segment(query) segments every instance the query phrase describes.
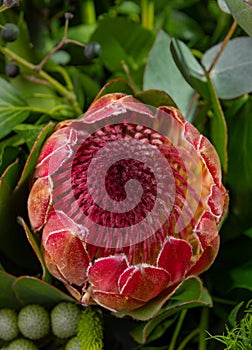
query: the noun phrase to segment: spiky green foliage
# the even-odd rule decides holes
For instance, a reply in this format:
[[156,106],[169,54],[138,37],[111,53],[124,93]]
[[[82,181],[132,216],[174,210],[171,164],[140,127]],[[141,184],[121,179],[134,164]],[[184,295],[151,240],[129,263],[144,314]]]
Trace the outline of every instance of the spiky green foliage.
[[212,338],[222,343],[226,346],[224,350],[252,350],[252,313],[247,312],[244,317],[240,322],[238,325],[231,329],[230,330],[227,326],[226,329],[226,334],[224,335],[219,335],[211,337]]
[[94,309],[92,307],[88,307],[81,312],[81,318],[78,325],[77,335],[80,340],[81,345],[82,349],[99,350],[103,349],[103,330],[102,313],[100,310]]

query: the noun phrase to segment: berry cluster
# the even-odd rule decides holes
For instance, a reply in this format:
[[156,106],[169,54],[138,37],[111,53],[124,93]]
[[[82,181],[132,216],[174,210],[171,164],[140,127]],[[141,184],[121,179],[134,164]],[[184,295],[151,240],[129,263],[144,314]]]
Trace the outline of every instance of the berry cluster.
[[0,338],[7,343],[7,349],[12,350],[35,350],[39,349],[39,341],[47,336],[51,335],[56,338],[68,340],[65,349],[68,350],[81,350],[80,342],[76,335],[77,333],[77,328],[81,315],[81,311],[78,305],[70,302],[62,302],[58,304],[50,311],[41,305],[33,304],[25,306],[18,312],[15,310],[8,308],[2,308],[0,311]]
[[[3,40],[4,42],[8,43],[13,42],[17,40],[19,35],[19,29],[16,24],[12,23],[6,23],[2,28],[0,32],[0,36]],[[85,45],[83,44],[84,48],[83,53],[86,58],[91,60],[96,58],[100,56],[101,50],[101,45],[97,42],[90,42],[89,44]],[[5,68],[5,74],[10,78],[14,78],[18,76],[20,72],[19,66],[15,63],[8,63]],[[70,13],[66,13],[64,17],[68,20],[73,18],[73,15]],[[62,44],[63,46],[63,42],[62,40]],[[51,54],[48,55],[51,56]]]

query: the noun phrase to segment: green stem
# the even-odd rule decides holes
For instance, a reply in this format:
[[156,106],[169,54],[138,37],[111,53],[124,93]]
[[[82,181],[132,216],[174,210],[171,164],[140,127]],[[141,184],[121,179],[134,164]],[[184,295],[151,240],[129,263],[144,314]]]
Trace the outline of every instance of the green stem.
[[199,333],[199,329],[197,328],[195,329],[182,340],[184,341],[182,341],[177,349],[178,350],[184,350],[186,345]]
[[94,2],[93,0],[86,0],[82,2],[82,7],[81,11],[82,13],[82,17],[83,23],[88,25],[92,25],[96,23],[96,13],[95,9]]
[[49,74],[42,70],[37,71],[37,66],[29,62],[20,56],[13,52],[7,48],[2,46],[0,46],[0,52],[9,57],[20,65],[34,72],[39,75],[42,79],[46,80],[52,87],[72,105],[74,112],[78,115],[82,113],[82,112],[78,104],[75,94],[67,89],[55,79],[49,75]]
[[207,71],[208,75],[211,72],[221,55],[224,49],[228,43],[235,30],[237,26],[237,22],[235,21],[234,21],[228,32],[223,41],[219,49],[210,66],[208,70]]
[[174,350],[175,348],[177,339],[183,323],[185,317],[187,312],[187,310],[186,309],[181,312],[181,313],[177,323],[171,340],[168,350]]
[[212,132],[212,139],[220,158],[220,159],[224,174],[228,173],[227,172],[228,161],[227,154],[227,127],[225,118],[219,99],[214,85],[210,77],[209,73],[205,71],[205,75],[206,77],[213,109],[215,121],[215,125],[214,132]]
[[141,0],[141,6],[142,22],[142,26],[147,29],[152,30],[153,30],[154,20],[154,0]]
[[208,327],[209,311],[210,310],[206,307],[203,307],[202,310],[200,323],[199,330],[199,345],[198,350],[207,350],[206,345],[206,331]]

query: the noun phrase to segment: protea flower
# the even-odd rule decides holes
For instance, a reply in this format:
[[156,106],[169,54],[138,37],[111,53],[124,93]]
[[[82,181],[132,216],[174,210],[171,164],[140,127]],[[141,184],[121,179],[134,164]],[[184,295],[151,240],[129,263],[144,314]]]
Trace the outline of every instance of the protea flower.
[[58,279],[62,281],[71,293],[84,304],[98,304],[112,311],[131,310],[141,307],[158,296],[168,294],[188,277],[200,274],[212,264],[217,254],[219,246],[218,228],[227,209],[228,195],[221,181],[221,167],[216,151],[209,141],[173,107],[161,107],[157,109],[145,105],[131,96],[119,93],[112,93],[104,96],[94,102],[89,109],[80,119],[61,122],[45,143],[38,159],[28,203],[29,218],[33,229],[42,234],[42,250],[48,270]]

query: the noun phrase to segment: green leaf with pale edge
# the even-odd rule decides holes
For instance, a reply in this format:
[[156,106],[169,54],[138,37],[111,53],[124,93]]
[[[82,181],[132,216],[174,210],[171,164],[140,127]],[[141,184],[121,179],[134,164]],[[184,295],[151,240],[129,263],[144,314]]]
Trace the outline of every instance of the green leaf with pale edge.
[[175,294],[168,300],[157,314],[151,319],[147,322],[141,324],[131,332],[132,337],[139,343],[143,344],[152,340],[153,331],[158,327],[166,322],[167,329],[175,320],[171,316],[182,310],[201,306],[205,306],[212,307],[212,301],[210,296],[208,292],[205,288],[201,289],[202,287],[201,283],[199,279],[195,277],[191,277],[182,283],[178,288]]
[[32,148],[27,160],[21,176],[17,185],[17,189],[27,180],[32,173],[36,165],[37,160],[41,149],[45,141],[53,131],[55,125],[52,123],[50,123],[44,127],[38,136],[38,137]]
[[[211,71],[210,76],[216,89],[219,98],[226,99],[232,99],[252,91],[252,38],[244,37],[239,37],[229,41],[228,43],[214,67]],[[208,70],[212,63],[214,58],[219,50],[221,44],[218,44],[206,51],[202,58],[202,65]]]
[[118,92],[127,94],[132,95],[133,95],[133,91],[127,82],[127,81],[121,78],[118,78],[110,80],[107,84],[104,85],[104,86],[99,92],[95,99],[96,100],[107,94],[114,93]]
[[36,238],[29,228],[25,222],[22,218],[18,218],[19,222],[23,227],[25,231],[27,238],[35,253],[41,265],[43,274],[42,276],[42,280],[46,282],[50,283],[52,278],[49,272],[46,267],[43,256],[40,249],[38,240]]
[[232,325],[230,326],[235,327],[237,324],[238,318],[238,314],[241,308],[244,303],[243,301],[241,302],[233,308],[228,317],[228,322]]
[[225,0],[226,3],[231,13],[241,27],[251,36],[252,36],[252,1],[250,0],[245,1],[237,0]]
[[0,308],[5,307],[7,307],[20,308],[22,305],[17,299],[14,292],[12,288],[12,285],[15,280],[15,277],[11,275],[4,271],[0,271]]
[[146,90],[135,94],[135,97],[142,102],[148,105],[149,105],[153,106],[157,108],[161,106],[172,106],[177,108],[176,104],[173,100],[166,92],[159,90],[153,89],[149,89],[151,90]]
[[205,76],[205,73],[203,68],[193,55],[190,49],[180,40],[172,39],[171,42],[171,52],[176,63],[181,73],[185,79],[191,86],[194,89],[201,95],[205,97],[205,98],[209,98],[209,92],[207,84],[207,80]]
[[12,287],[15,293],[16,297],[22,305],[33,304],[31,303],[43,305],[49,307],[51,307],[60,302],[65,301],[72,302],[76,301],[71,297],[55,287],[37,278],[28,276],[23,276],[16,278],[12,285]]
[[122,317],[128,315],[136,319],[143,320],[147,320],[153,317],[161,314],[165,312],[169,312],[175,308],[180,306],[185,305],[189,302],[199,302],[202,295],[202,284],[200,279],[196,276],[191,276],[193,277],[189,277],[182,282],[170,293],[166,295],[160,296],[148,302],[144,306],[134,310],[130,311],[121,311],[116,313],[117,317]]
[[145,68],[143,84],[143,89],[146,90],[153,89],[157,89],[162,90],[169,94],[175,102],[183,114],[186,115],[189,108],[190,102],[193,95],[194,91],[186,81],[180,72],[172,56],[170,48],[171,39],[168,34],[161,30],[158,34],[155,41],[153,46],[149,54],[147,63]]
[[31,151],[32,148],[37,138],[43,127],[44,126],[39,125],[25,124],[19,124],[14,127],[13,130],[14,131],[22,137],[25,141],[30,151]]
[[4,137],[10,133],[15,125],[22,123],[29,115],[29,110],[27,110],[27,106],[26,101],[22,99],[15,89],[4,79],[0,78],[0,139]]

